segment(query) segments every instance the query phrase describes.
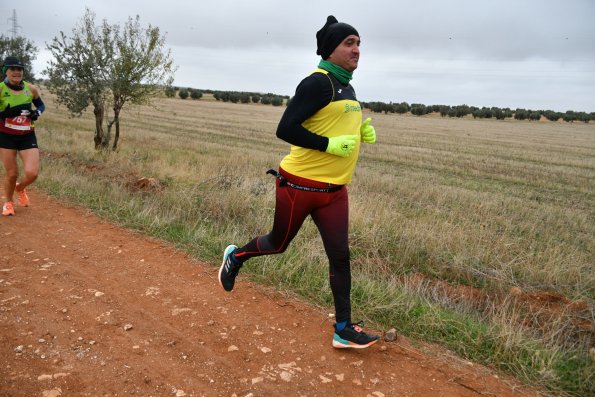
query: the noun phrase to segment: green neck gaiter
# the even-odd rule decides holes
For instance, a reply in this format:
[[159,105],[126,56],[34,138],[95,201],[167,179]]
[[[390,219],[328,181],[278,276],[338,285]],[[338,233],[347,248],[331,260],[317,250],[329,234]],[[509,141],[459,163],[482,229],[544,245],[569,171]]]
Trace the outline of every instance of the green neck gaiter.
[[352,78],[353,73],[348,71],[341,67],[329,61],[325,60],[321,60],[318,67],[332,73],[334,77],[338,79],[343,85],[347,86]]

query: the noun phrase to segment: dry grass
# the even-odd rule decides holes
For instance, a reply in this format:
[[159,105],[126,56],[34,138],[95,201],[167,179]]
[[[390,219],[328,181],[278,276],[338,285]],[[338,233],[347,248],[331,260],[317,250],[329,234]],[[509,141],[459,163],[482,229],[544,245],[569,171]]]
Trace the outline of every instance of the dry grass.
[[[576,319],[593,322],[595,222],[595,124],[481,120],[370,114],[379,137],[376,145],[364,145],[350,194],[351,241],[357,305],[392,322],[391,311],[402,313],[418,310],[421,305],[438,305],[491,322],[503,340],[498,351],[509,359],[528,332],[552,348],[553,354],[539,356],[539,370],[549,377],[553,361],[565,348],[583,353],[593,346],[593,328],[576,335]],[[232,104],[203,100],[160,99],[157,106],[124,109],[119,152],[103,154],[93,150],[93,121],[88,114],[81,119],[68,119],[65,110],[54,107],[51,95],[45,94],[48,110],[39,124],[38,135],[43,154],[43,170],[38,184],[57,195],[79,201],[127,225],[175,241],[206,260],[216,261],[227,242],[242,244],[255,235],[270,231],[274,204],[273,179],[264,172],[276,167],[290,146],[274,137],[284,107]],[[258,259],[252,271],[272,282],[280,282],[319,303],[328,303],[323,249],[315,228],[308,222],[284,256]],[[548,291],[584,304],[581,311],[565,311],[545,329],[526,329],[526,315],[506,297],[513,286],[523,292]],[[476,287],[493,298],[479,308],[471,302],[453,302],[425,284],[408,285],[411,274],[423,274],[426,280]],[[158,178],[165,187],[150,195],[125,188],[142,176]],[[365,301],[376,289],[389,288],[392,301]],[[279,273],[279,261],[292,264]],[[108,211],[106,201],[117,208]]]

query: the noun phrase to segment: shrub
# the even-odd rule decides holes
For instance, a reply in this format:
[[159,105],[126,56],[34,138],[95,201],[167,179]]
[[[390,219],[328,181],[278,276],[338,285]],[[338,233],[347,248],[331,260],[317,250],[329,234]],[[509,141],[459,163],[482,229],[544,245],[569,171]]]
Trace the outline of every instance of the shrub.
[[176,93],[176,89],[175,88],[170,86],[165,89],[165,93],[166,97],[171,98],[175,97]]
[[585,123],[589,123],[590,120],[593,119],[594,116],[590,115],[585,112],[579,112],[581,113],[577,113],[577,119]]
[[460,105],[455,108],[456,112],[456,117],[463,117],[469,114],[471,114],[471,110],[468,105],[462,104],[464,105]]
[[203,94],[204,93],[200,90],[196,89],[191,89],[190,92],[190,97],[194,100],[196,100],[202,98]]
[[497,108],[492,108],[492,112],[494,117],[498,120],[503,120],[505,117],[504,113],[501,109]]
[[420,116],[427,114],[426,108],[425,105],[421,105],[417,104],[416,105],[412,105],[411,112],[413,115]]
[[555,121],[559,120],[561,116],[560,113],[549,110],[547,110],[544,114],[545,117],[550,121]]
[[272,96],[271,102],[273,106],[281,106],[283,103],[283,98],[279,96],[274,96],[273,98]]
[[411,108],[407,102],[402,102],[395,106],[395,112],[401,114],[409,112],[411,109]]
[[179,90],[178,94],[181,99],[187,99],[189,97],[189,93],[188,89],[183,88],[185,89],[180,89],[180,92]]
[[236,92],[233,92],[229,93],[229,100],[233,103],[238,103],[240,100],[240,94]]
[[443,117],[447,116],[451,108],[450,106],[442,105],[444,106],[440,106],[439,111],[441,116]]
[[525,109],[521,109],[517,108],[514,114],[514,118],[517,120],[524,120],[528,118],[528,113]]

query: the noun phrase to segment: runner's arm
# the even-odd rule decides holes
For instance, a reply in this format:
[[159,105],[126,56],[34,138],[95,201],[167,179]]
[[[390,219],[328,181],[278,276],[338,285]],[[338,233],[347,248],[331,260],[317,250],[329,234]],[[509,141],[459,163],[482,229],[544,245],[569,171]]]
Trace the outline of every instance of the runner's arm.
[[330,102],[332,98],[332,87],[327,77],[320,73],[315,73],[305,78],[298,86],[295,95],[290,102],[282,117],[277,129],[276,136],[281,139],[293,145],[305,148],[319,150],[324,152],[327,148],[328,144],[328,138],[316,134],[303,127],[302,123]]

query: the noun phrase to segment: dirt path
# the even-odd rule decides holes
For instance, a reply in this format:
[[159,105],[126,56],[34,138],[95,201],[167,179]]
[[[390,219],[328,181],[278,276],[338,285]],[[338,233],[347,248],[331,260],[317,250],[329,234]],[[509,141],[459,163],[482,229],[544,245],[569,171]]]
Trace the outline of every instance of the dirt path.
[[331,319],[314,308],[247,282],[240,278],[233,293],[225,293],[216,282],[218,264],[200,264],[166,244],[114,226],[83,210],[65,206],[33,189],[31,207],[17,210],[17,216],[0,218],[0,396],[54,397],[61,396],[340,396],[536,396],[540,395],[477,365],[465,362],[433,347],[431,355],[400,337],[397,342],[384,342],[364,351],[334,350],[331,345]]

